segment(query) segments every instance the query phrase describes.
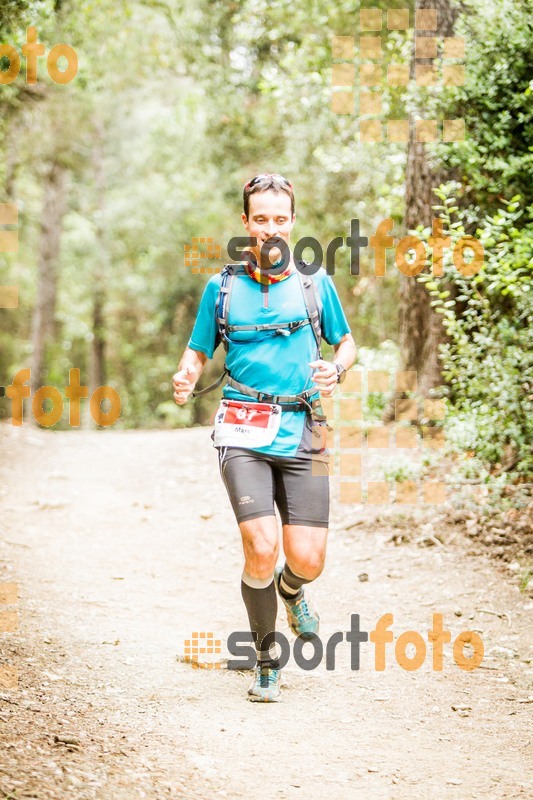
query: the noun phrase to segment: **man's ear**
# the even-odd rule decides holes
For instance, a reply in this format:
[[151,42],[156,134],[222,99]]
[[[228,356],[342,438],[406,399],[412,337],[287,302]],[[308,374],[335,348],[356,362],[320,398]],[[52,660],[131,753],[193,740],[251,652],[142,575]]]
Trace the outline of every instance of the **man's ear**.
[[244,211],[241,215],[241,218],[244,226],[247,227],[248,222],[248,218],[245,214]]

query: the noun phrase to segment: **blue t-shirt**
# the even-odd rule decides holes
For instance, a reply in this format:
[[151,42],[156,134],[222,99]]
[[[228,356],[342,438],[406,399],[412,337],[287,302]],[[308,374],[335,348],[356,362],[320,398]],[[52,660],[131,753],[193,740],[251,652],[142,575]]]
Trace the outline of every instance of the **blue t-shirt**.
[[[260,391],[275,395],[297,394],[317,386],[310,380],[314,370],[308,363],[318,358],[316,342],[311,324],[303,326],[287,337],[272,331],[234,331],[229,334],[230,340],[226,357],[226,366],[235,380]],[[288,322],[307,319],[307,312],[299,275],[294,271],[288,278],[268,286],[268,306],[264,308],[262,286],[246,273],[237,273],[232,290],[227,324],[236,325]],[[253,449],[259,452],[288,457],[313,455],[318,452],[312,446],[311,423],[309,414],[283,410],[280,428],[271,445]],[[203,293],[188,347],[213,358],[217,331],[215,308],[221,283],[221,274],[210,277]],[[331,345],[337,344],[350,330],[333,282],[323,267],[312,276],[322,302],[321,328],[323,338]],[[225,398],[245,400],[249,402],[253,399],[226,385],[222,393]]]

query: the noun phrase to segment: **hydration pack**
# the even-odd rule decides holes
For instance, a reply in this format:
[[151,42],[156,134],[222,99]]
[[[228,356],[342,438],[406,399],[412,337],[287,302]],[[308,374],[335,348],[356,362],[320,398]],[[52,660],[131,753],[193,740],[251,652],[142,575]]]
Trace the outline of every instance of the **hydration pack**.
[[[310,325],[315,339],[319,359],[322,359],[321,344],[321,326],[322,304],[316,285],[310,276],[305,275],[297,268],[297,272],[303,295],[307,314],[307,319],[281,323],[273,323],[234,325],[228,323],[232,292],[236,277],[240,274],[247,274],[243,264],[225,264],[221,270],[221,285],[215,305],[215,313],[217,328],[215,347],[222,343],[227,353],[229,346],[229,334],[234,331],[274,331],[275,335],[289,336],[300,328]],[[309,398],[317,393],[317,389],[307,390],[297,395],[271,395],[247,386],[235,380],[224,364],[224,371],[216,382],[201,390],[192,393],[193,397],[202,395],[216,388],[226,378],[228,385],[240,392],[254,398],[259,402],[280,404],[283,410],[301,411],[309,410],[314,418],[318,420],[326,419],[321,412],[320,399],[309,403]],[[300,264],[305,271],[306,263],[301,260]]]

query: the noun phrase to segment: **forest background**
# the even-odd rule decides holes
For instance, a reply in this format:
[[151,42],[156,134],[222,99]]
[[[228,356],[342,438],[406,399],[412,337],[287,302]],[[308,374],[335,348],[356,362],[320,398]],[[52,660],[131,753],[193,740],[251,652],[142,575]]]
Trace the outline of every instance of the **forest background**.
[[[532,319],[533,171],[531,95],[532,3],[527,0],[376,2],[167,0],[3,0],[0,12],[0,40],[22,53],[28,26],[34,25],[47,53],[58,42],[74,47],[79,61],[76,78],[63,86],[52,80],[41,57],[36,84],[26,81],[24,57],[17,79],[0,85],[0,203],[17,204],[18,253],[0,252],[0,285],[18,287],[18,308],[0,308],[0,383],[7,386],[20,369],[30,367],[32,391],[45,384],[63,389],[74,367],[90,390],[109,384],[120,394],[122,409],[116,428],[177,427],[209,423],[218,400],[213,394],[178,408],[172,400],[171,379],[189,335],[207,276],[185,266],[184,249],[194,238],[210,237],[222,247],[221,258],[201,262],[217,270],[224,263],[227,240],[244,233],[240,219],[243,183],[258,172],[281,172],[295,185],[297,218],[293,240],[312,235],[324,246],[337,236],[348,236],[351,218],[360,220],[361,234],[370,237],[382,219],[393,218],[396,239],[412,231],[427,243],[433,217],[440,217],[453,242],[465,235],[475,236],[485,248],[484,266],[476,275],[462,276],[445,250],[443,276],[432,276],[430,259],[418,277],[404,277],[395,266],[390,249],[386,275],[376,277],[373,250],[361,250],[361,275],[351,275],[347,248],[337,254],[335,281],[359,348],[359,366],[376,370],[417,371],[419,396],[446,399],[445,450],[427,457],[426,468],[442,457],[452,460],[455,477],[495,488],[499,511],[530,506],[533,420]],[[364,91],[357,77],[365,59],[360,48],[360,10],[382,10],[382,52],[383,77],[391,64],[408,64],[410,81],[397,87],[385,78],[368,91],[381,93],[381,120],[410,119],[409,142],[365,141],[359,106]],[[336,39],[354,36],[355,80],[353,113],[336,113],[332,105]],[[416,66],[432,63],[441,74],[448,63],[464,66],[464,81],[425,87],[414,81]],[[384,392],[368,396],[365,420],[391,420],[396,394]],[[437,9],[438,30],[413,34],[415,12]],[[464,119],[465,140],[442,142],[442,120]],[[416,121],[438,120],[438,142],[416,141]],[[437,37],[437,59],[421,58],[414,38]],[[389,11],[409,9],[409,29],[388,30]],[[465,42],[464,56],[446,61],[443,40],[454,37]],[[204,382],[218,376],[224,359],[220,348]],[[0,397],[0,420],[9,425],[11,401]],[[11,64],[4,52],[0,64],[4,77]],[[56,428],[68,428],[67,407]],[[92,425],[86,402],[83,426]]]

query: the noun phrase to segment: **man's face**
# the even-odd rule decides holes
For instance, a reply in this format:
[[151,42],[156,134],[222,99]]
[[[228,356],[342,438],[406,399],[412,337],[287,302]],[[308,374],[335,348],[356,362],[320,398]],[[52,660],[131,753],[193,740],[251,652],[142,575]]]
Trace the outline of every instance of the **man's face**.
[[[242,213],[242,219],[249,236],[257,238],[257,246],[249,248],[256,258],[258,264],[260,264],[260,253],[262,244],[271,237],[277,237],[283,240],[288,244],[290,239],[290,234],[295,221],[295,215],[291,216],[291,198],[284,192],[267,191],[252,194],[249,199],[249,214],[248,218]],[[282,253],[278,247],[272,247],[268,258],[272,264],[281,259]]]

